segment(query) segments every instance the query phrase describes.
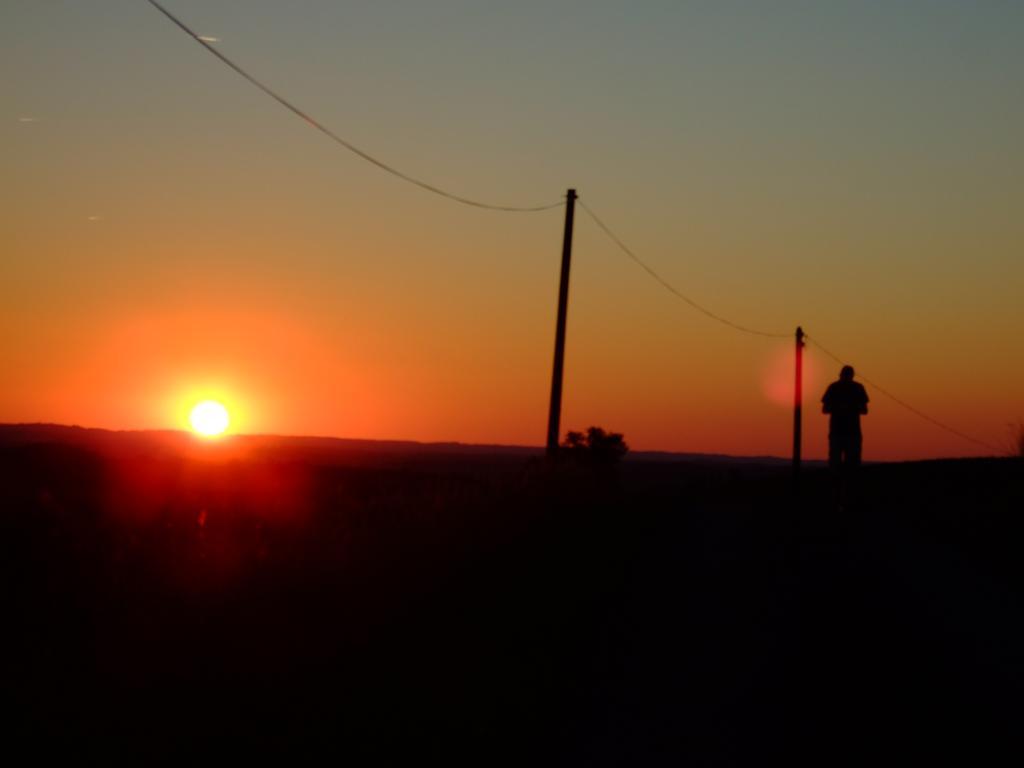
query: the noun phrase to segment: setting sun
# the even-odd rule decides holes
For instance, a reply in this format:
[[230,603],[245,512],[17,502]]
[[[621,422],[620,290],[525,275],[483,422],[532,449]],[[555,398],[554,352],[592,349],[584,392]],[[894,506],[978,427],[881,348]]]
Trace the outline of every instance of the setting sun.
[[229,423],[229,415],[224,405],[215,401],[207,400],[199,403],[191,410],[189,420],[194,431],[206,437],[218,436],[225,431]]

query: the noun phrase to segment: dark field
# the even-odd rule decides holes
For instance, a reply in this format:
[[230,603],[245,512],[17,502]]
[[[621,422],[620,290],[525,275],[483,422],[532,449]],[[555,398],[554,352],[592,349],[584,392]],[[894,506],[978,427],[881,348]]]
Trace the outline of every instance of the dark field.
[[1024,516],[1024,466],[1016,460],[968,460],[869,466],[863,472],[858,502],[838,511],[824,469],[806,471],[801,503],[793,504],[786,467],[768,463],[627,460],[611,475],[572,465],[549,470],[527,452],[288,441],[201,445],[176,434],[119,435],[54,428],[0,427],[5,744],[30,747],[37,763],[49,752],[71,751],[80,756],[206,757],[212,750],[240,758],[344,759],[358,765],[443,761],[583,765],[937,764],[1020,765],[1024,690]]

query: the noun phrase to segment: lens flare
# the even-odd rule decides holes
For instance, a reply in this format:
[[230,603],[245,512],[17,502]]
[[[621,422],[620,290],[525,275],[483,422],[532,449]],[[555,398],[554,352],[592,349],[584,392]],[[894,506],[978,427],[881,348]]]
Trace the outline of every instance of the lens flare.
[[194,431],[205,437],[213,437],[223,434],[229,423],[229,415],[224,405],[216,401],[207,400],[199,403],[191,410],[189,420]]

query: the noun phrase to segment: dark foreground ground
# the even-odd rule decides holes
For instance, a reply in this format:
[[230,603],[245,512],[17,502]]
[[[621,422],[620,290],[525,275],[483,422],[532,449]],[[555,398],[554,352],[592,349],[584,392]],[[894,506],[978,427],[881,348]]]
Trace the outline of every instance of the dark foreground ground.
[[785,470],[765,465],[626,462],[614,477],[571,466],[550,471],[523,455],[345,455],[231,451],[168,441],[111,436],[101,444],[53,435],[29,444],[10,431],[0,435],[0,559],[5,747],[29,746],[38,763],[51,751],[112,757],[337,759],[357,764],[406,764],[438,758],[457,762],[584,765],[939,764],[1020,765],[1024,708],[1024,477],[1020,461],[982,460],[871,466],[863,471],[858,503],[838,511],[823,470],[807,472],[800,505],[793,504]]

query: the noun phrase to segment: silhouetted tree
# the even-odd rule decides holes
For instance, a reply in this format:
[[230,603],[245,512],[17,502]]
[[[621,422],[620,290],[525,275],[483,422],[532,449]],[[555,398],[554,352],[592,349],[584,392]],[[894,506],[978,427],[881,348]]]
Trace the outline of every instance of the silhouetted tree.
[[573,431],[568,431],[562,446],[571,457],[596,468],[613,466],[620,461],[629,449],[621,433],[610,433],[599,427],[590,426],[585,433]]

